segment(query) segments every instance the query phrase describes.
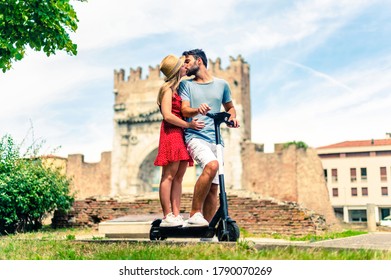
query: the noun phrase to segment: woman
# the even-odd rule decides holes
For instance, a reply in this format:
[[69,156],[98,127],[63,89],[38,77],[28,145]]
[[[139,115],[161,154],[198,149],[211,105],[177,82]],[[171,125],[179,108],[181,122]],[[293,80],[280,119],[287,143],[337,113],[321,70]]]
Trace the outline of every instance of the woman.
[[194,119],[190,122],[184,121],[180,112],[181,104],[181,99],[177,92],[180,80],[186,74],[186,70],[183,65],[184,57],[178,58],[174,55],[168,55],[162,61],[160,65],[160,70],[165,76],[165,82],[160,89],[157,101],[163,116],[163,120],[161,126],[158,153],[154,163],[157,166],[162,166],[162,174],[159,191],[160,200],[164,216],[160,225],[162,227],[173,227],[183,225],[183,218],[179,215],[182,190],[182,181],[188,165],[192,166],[193,162],[187,150],[184,142],[183,129],[188,128],[199,130],[204,127],[204,123]]

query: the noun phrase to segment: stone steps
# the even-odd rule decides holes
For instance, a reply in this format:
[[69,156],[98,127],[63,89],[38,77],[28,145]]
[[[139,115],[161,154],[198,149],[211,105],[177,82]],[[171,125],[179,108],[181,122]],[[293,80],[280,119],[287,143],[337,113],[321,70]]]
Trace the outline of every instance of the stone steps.
[[[85,226],[90,227],[98,227],[100,232],[106,234],[113,236],[117,234],[137,234],[129,227],[133,226],[143,230],[142,235],[145,236],[145,231],[148,226],[154,219],[162,217],[160,203],[157,197],[151,198],[142,198],[129,201],[108,199],[91,198],[74,202],[73,209],[66,215],[54,215],[53,220],[54,227],[64,227],[68,226],[81,227]],[[293,235],[298,236],[317,233],[328,228],[323,216],[317,214],[294,203],[290,202],[285,203],[261,198],[237,195],[228,195],[229,213],[230,217],[235,220],[239,227],[251,233],[276,233],[284,235]],[[191,206],[191,194],[184,194],[182,198],[181,212],[184,217],[189,213]],[[114,227],[118,229],[116,234]]]

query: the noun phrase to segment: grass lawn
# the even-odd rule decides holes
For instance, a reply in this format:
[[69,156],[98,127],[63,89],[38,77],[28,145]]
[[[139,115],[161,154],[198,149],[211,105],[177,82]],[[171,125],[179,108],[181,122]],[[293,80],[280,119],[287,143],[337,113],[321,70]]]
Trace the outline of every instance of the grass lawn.
[[[98,232],[91,229],[80,230],[76,229],[57,230],[45,229],[39,232],[13,235],[0,237],[0,260],[391,260],[391,252],[368,250],[334,250],[318,248],[301,248],[297,246],[287,246],[257,250],[251,241],[246,240],[246,232],[241,235],[245,237],[234,243],[177,242],[163,241],[158,242],[142,241],[114,241],[100,237]],[[294,240],[314,240],[335,238],[356,235],[364,232],[348,232],[326,234],[322,237],[303,237],[302,239],[294,238]],[[84,241],[79,239],[84,237]]]

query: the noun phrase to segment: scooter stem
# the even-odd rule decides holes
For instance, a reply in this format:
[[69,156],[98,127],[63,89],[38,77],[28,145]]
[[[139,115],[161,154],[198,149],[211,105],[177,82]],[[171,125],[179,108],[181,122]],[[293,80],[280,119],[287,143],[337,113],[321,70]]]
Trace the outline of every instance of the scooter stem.
[[232,125],[232,123],[228,121],[230,117],[230,114],[226,112],[220,112],[218,113],[207,113],[206,115],[214,120],[216,139],[217,158],[219,165],[219,175],[220,201],[220,207],[216,215],[220,216],[223,221],[224,231],[226,231],[226,222],[229,217],[228,214],[227,196],[225,190],[224,172],[223,153],[223,148],[221,139],[220,126],[223,122],[228,125]]

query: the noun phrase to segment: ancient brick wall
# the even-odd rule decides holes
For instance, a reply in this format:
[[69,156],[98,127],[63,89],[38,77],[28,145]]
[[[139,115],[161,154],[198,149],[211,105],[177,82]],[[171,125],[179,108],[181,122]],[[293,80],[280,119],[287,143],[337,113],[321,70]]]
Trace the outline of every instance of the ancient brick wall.
[[[306,209],[310,209],[324,216],[329,226],[339,224],[332,209],[327,188],[323,176],[323,169],[319,158],[313,149],[301,150],[292,146],[287,149],[278,149],[276,153],[264,153],[262,145],[246,142],[241,145],[241,152],[243,164],[243,189],[257,194],[263,198],[262,203],[265,203],[266,199],[274,199],[285,202],[298,204]],[[152,202],[139,201],[130,205],[116,200],[107,200],[103,203],[92,199],[82,200],[89,197],[101,197],[110,195],[110,152],[102,153],[102,160],[97,163],[85,163],[82,155],[70,155],[67,161],[67,174],[73,177],[73,189],[77,191],[75,209],[88,209],[88,214],[81,210],[77,210],[78,215],[86,215],[79,220],[87,224],[93,221],[102,221],[130,214],[140,214],[159,213],[160,205],[158,201]],[[247,208],[244,212],[243,208],[233,208],[233,215],[240,217],[241,213],[236,211],[243,211],[242,215],[248,215]],[[250,228],[251,223],[260,221],[250,219],[247,226],[247,221],[243,220],[244,226]],[[190,205],[186,205],[185,199],[183,209],[184,213],[188,212]],[[268,214],[276,210],[270,211],[260,217],[268,217]],[[254,202],[250,202],[254,209],[258,209]],[[251,229],[255,232],[260,229],[258,224],[256,229]],[[239,203],[247,203],[245,200]],[[85,205],[91,203],[91,207]]]
[[[240,228],[244,229],[251,233],[258,233],[271,234],[275,233],[292,236],[300,236],[319,233],[327,229],[327,225],[323,216],[301,207],[298,204],[290,202],[284,203],[275,201],[236,195],[228,195],[229,211],[230,216],[236,221]],[[129,215],[139,215],[154,214],[159,217],[161,216],[161,207],[158,198],[151,198],[137,199],[133,201],[120,201],[112,199],[106,199],[88,198],[90,199],[80,200],[75,202],[71,211],[66,216],[56,213],[53,219],[53,227],[60,227],[72,226],[81,227],[95,227],[101,222]],[[181,213],[189,213],[191,204],[191,194],[185,194],[182,199]]]
[[81,199],[92,196],[106,195],[110,193],[111,167],[111,152],[103,152],[101,155],[101,161],[96,163],[88,163],[84,161],[84,156],[80,154],[69,155],[66,162],[66,173],[68,177],[72,179],[72,189],[76,194],[76,199]]
[[244,142],[242,146],[243,176],[242,181],[244,189],[261,195],[261,197],[268,197],[283,201],[295,202],[306,208],[320,213],[326,217],[328,224],[334,224],[337,226],[338,222],[334,214],[331,204],[326,183],[323,174],[322,164],[315,150],[311,148],[305,149],[298,149],[293,145],[286,149],[281,149],[274,153],[264,153],[262,146],[248,142]]

